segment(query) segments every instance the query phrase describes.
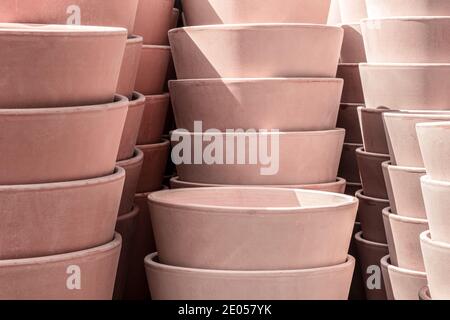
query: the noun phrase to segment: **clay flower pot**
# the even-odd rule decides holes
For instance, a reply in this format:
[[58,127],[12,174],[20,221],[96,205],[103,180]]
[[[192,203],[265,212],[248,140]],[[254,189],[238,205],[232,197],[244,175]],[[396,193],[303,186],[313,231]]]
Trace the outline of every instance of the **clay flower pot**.
[[161,189],[165,170],[166,166],[169,156],[169,150],[170,144],[168,140],[163,140],[162,142],[154,144],[146,145],[140,145],[136,147],[144,153],[144,160],[143,164],[140,178],[138,183],[137,192],[142,193],[156,191]]
[[362,107],[358,108],[358,112],[360,124],[362,130],[362,134],[365,151],[373,153],[384,154],[389,154],[389,150],[386,135],[385,129],[383,121],[383,114],[386,112],[392,112],[391,110],[383,109],[373,109]]
[[0,109],[35,108],[44,108],[96,104],[112,102],[116,89],[126,41],[126,30],[118,28],[52,25],[33,25],[0,23],[0,40],[3,50],[0,51],[0,72],[5,78],[0,95]]
[[145,264],[149,286],[153,299],[158,300],[347,300],[350,288],[355,262],[354,258],[349,255],[346,262],[340,265],[311,269],[296,270],[254,271],[226,271],[183,268],[161,264],[156,253],[146,257]]
[[167,33],[173,23],[173,14],[174,0],[140,0],[139,2],[134,29],[134,33],[144,37],[144,44],[159,45],[168,45]]
[[119,211],[119,216],[129,213],[132,209],[134,204],[134,198],[137,188],[138,182],[140,178],[141,171],[144,159],[144,153],[138,149],[136,149],[133,157],[127,160],[124,160],[117,163],[117,166],[123,168],[125,171],[125,179]]
[[365,99],[364,98],[363,90],[360,75],[359,66],[357,63],[351,64],[342,64],[342,63],[338,65],[337,78],[341,78],[344,79],[344,85],[341,102],[346,103],[364,104]]
[[418,300],[419,298],[418,293],[421,288],[427,284],[427,276],[425,272],[419,272],[398,267],[391,264],[389,260],[389,256],[385,256],[381,261],[382,266],[387,269],[393,296],[395,300]]
[[341,19],[343,23],[354,23],[358,22],[362,19],[367,18],[367,12],[366,7],[365,0],[339,0],[339,4],[341,15]]
[[114,285],[121,247],[121,236],[116,233],[114,240],[101,246],[81,251],[50,256],[13,260],[0,260],[0,300],[111,300],[113,293]]
[[148,45],[144,45],[142,48],[141,58],[135,85],[135,90],[145,95],[154,95],[163,93],[168,68],[171,57],[170,46]]
[[183,10],[187,26],[229,24],[258,23],[305,23],[326,24],[330,7],[330,0],[285,0],[281,6],[279,0],[265,0],[263,6],[256,0],[182,0]]
[[389,168],[392,164],[392,161],[387,161],[382,163],[382,170],[387,191],[389,202],[393,212],[397,213],[398,211],[396,205],[395,198],[391,181]]
[[127,97],[131,100],[135,84],[140,61],[143,42],[143,38],[139,36],[132,36],[128,38],[126,45],[123,59],[120,72],[117,89],[116,92]]
[[119,145],[128,107],[128,101],[125,97],[117,96],[116,102],[102,105],[77,107],[37,109],[24,109],[0,110],[0,170],[0,185],[10,185],[69,181],[92,178],[111,174],[114,170]]
[[384,208],[389,207],[389,201],[387,200],[368,197],[363,194],[363,190],[356,191],[356,196],[359,200],[359,204],[358,215],[362,230],[364,235],[364,239],[375,242],[382,243],[387,243],[383,220],[382,212]]
[[447,32],[450,26],[450,17],[425,17],[395,17],[362,20],[361,25],[368,62],[373,63],[450,63],[450,58],[448,52],[450,49],[450,37]]
[[387,199],[388,197],[387,189],[385,184],[384,177],[382,169],[382,163],[390,160],[388,155],[367,152],[362,148],[356,150],[357,156],[358,165],[360,172],[362,183],[365,195],[371,197],[382,199]]
[[145,106],[137,140],[138,145],[144,145],[157,143],[160,141],[163,134],[165,123],[169,108],[170,98],[170,94],[163,94],[159,95],[151,95],[145,97]]
[[422,301],[431,301],[432,299],[428,286],[424,286],[419,292],[419,299]]
[[377,18],[399,16],[450,16],[450,3],[446,0],[366,0],[368,15],[371,18]]
[[[364,285],[360,265],[356,262],[349,296],[349,300],[366,300],[365,293]],[[350,242],[349,254],[354,257],[357,262],[359,259],[357,252],[355,236],[357,233],[361,231],[361,227],[359,222],[356,222],[354,226],[351,243]]]
[[340,166],[339,165],[338,175],[344,177],[348,181],[355,183],[360,183],[361,181],[358,165],[356,157],[356,150],[363,146],[359,144],[354,144],[344,143],[341,159]]
[[145,104],[145,97],[141,94],[137,92],[133,92],[133,97],[129,104],[127,115],[125,123],[122,134],[117,160],[122,161],[131,158],[133,155],[135,148],[139,132],[139,129],[144,112]]
[[392,214],[392,210],[389,206],[388,208],[383,209],[383,220],[386,236],[389,252],[390,258],[390,262],[394,265],[398,265],[398,261],[397,256],[394,240],[394,238],[390,222],[390,215]]
[[[238,185],[290,185],[327,183],[336,180],[345,132],[342,128],[325,131],[281,132],[251,133],[190,133],[180,130],[174,131],[171,138],[174,149],[172,153],[174,157],[179,157],[180,150],[191,148],[191,158],[185,157],[177,167],[177,171],[181,180],[200,183]],[[222,152],[224,160],[234,154],[233,150],[239,147],[238,154],[248,160],[256,148],[249,148],[258,139],[261,153],[266,145],[268,150],[273,149],[272,158],[264,164],[258,159],[253,163],[245,160],[243,165],[234,158],[233,164],[209,164],[201,159],[200,164],[187,164],[196,162],[194,157],[205,153],[209,147],[208,139],[219,139],[229,142],[223,145],[218,153]],[[203,141],[200,149],[194,141]],[[232,143],[236,148],[225,147]]]
[[169,32],[169,38],[178,79],[227,78],[255,78],[278,77],[335,77],[343,36],[343,31],[340,27],[320,25],[298,24],[246,24],[242,25],[223,25],[190,27],[174,29]]
[[431,295],[434,300],[450,300],[450,280],[449,276],[450,272],[450,245],[447,243],[437,241],[431,238],[430,232],[428,231],[421,234],[420,237],[425,266],[428,278],[428,283]]
[[52,24],[60,24],[77,25],[81,24],[91,26],[105,26],[122,27],[128,29],[129,35],[132,32],[139,0],[108,0],[107,4],[102,0],[41,0],[37,2],[33,0],[2,0],[0,4],[0,21],[4,22],[15,23]]
[[345,193],[345,194],[353,196],[355,196],[356,192],[362,188],[362,184],[358,183],[349,183],[347,182]]
[[[160,262],[171,265],[192,268],[230,270],[282,270],[314,268],[340,264],[346,261],[357,210],[358,202],[354,197],[308,190],[294,190],[274,188],[231,187],[227,188],[202,188],[180,189],[154,193],[149,195],[149,206]],[[271,236],[266,236],[269,231]],[[203,239],[209,239],[207,243]]]
[[345,142],[350,143],[358,144],[362,145],[363,143],[360,125],[358,115],[357,108],[361,106],[360,104],[341,103],[338,115],[337,127],[346,129],[346,133]]
[[365,51],[363,37],[362,39],[361,27],[359,23],[354,23],[350,24],[345,24],[341,26],[344,30],[344,36],[341,53],[340,60],[341,63],[359,63],[367,61]]

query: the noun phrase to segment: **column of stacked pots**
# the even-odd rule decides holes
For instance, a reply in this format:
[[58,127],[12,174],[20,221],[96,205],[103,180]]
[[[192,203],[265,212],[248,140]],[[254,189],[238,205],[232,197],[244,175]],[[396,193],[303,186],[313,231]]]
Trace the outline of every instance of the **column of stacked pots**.
[[219,1],[182,1],[186,27],[169,31],[169,38],[178,80],[171,81],[169,85],[177,128],[172,134],[173,157],[179,176],[171,180],[173,189],[149,194],[150,214],[158,253],[150,254],[145,260],[148,282],[152,297],[159,299],[348,299],[355,261],[348,253],[358,205],[357,198],[345,195],[345,180],[336,177],[346,130],[336,128],[337,118],[343,81],[335,78],[343,35],[343,28],[323,25],[327,19],[330,0],[283,1],[266,0],[255,10],[240,0],[229,0],[225,5]]

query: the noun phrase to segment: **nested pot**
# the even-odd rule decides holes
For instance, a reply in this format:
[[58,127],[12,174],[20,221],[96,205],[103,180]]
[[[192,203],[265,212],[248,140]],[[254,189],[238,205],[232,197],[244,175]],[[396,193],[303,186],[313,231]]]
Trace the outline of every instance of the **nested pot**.
[[166,165],[169,158],[169,153],[170,143],[166,140],[162,140],[161,142],[153,144],[145,145],[140,145],[136,147],[144,153],[144,159],[140,177],[137,189],[137,193],[142,193],[156,191],[161,189],[163,181]]
[[112,300],[114,285],[121,247],[122,240],[120,235],[116,233],[115,237],[110,239],[108,243],[89,249],[57,255],[11,260],[0,260],[0,300]]
[[361,24],[367,57],[367,61],[371,63],[450,63],[450,58],[448,54],[450,48],[450,37],[447,32],[450,26],[450,17],[427,17],[420,16],[416,17],[393,17],[362,20]]
[[258,271],[234,271],[212,270],[185,268],[161,264],[156,253],[146,257],[145,262],[148,281],[153,299],[158,300],[347,300],[349,293],[355,262],[354,258],[349,255],[346,262],[340,265],[324,267],[314,269],[292,270]]
[[345,190],[345,194],[353,196],[355,196],[356,192],[362,188],[362,184],[358,183],[351,183],[347,182],[346,188]]
[[450,16],[450,3],[446,0],[366,0],[366,4],[369,18],[377,18],[399,16]]
[[117,96],[115,102],[102,105],[75,107],[35,109],[7,109],[0,110],[0,174],[0,185],[30,184],[69,181],[105,176],[112,173],[114,169],[129,102],[125,97]]
[[134,29],[134,33],[142,36],[146,45],[168,45],[167,33],[173,24],[173,14],[174,0],[140,0],[139,2]]
[[132,99],[133,92],[135,85],[138,70],[140,61],[143,42],[143,38],[139,36],[130,36],[127,41],[123,58],[119,77],[118,84],[116,92],[129,98]]
[[397,255],[394,240],[394,238],[391,226],[390,219],[390,215],[392,214],[392,210],[390,207],[383,209],[383,220],[386,236],[389,252],[390,258],[390,262],[394,265],[398,266],[398,262]]
[[191,268],[229,270],[281,270],[304,269],[341,264],[346,261],[359,202],[353,197],[331,193],[297,189],[293,190],[277,188],[243,187],[228,187],[226,188],[202,188],[180,189],[154,193],[149,195],[149,207],[160,261],[165,264]]
[[0,109],[49,108],[108,103],[113,101],[116,89],[127,36],[125,30],[121,28],[56,25],[33,25],[0,23],[0,41],[2,48],[0,52],[0,73],[3,79],[0,95]]
[[361,29],[360,23],[343,24],[342,27],[344,30],[344,35],[341,53],[340,58],[340,63],[361,63],[367,61]]
[[389,167],[391,166],[392,162],[393,161],[387,161],[382,163],[382,170],[387,191],[389,202],[393,212],[398,213],[397,209],[393,189],[391,182]]
[[367,152],[362,148],[356,150],[357,156],[358,166],[360,170],[361,179],[365,195],[371,197],[382,199],[388,199],[388,195],[383,173],[382,167],[382,163],[390,160],[389,155],[374,153]]
[[343,28],[333,26],[304,24],[238,24],[233,25],[198,26],[174,29],[169,32],[169,38],[178,79],[227,78],[256,78],[279,77],[335,77],[343,38]]
[[356,150],[362,147],[362,145],[358,144],[344,143],[340,164],[338,172],[338,175],[344,177],[348,181],[355,183],[360,183],[361,181],[357,160],[356,155]]
[[145,96],[145,104],[144,111],[141,123],[137,140],[138,145],[144,145],[157,143],[160,141],[163,134],[165,124],[170,105],[170,96],[167,92],[166,94]]
[[0,21],[11,23],[55,24],[81,25],[96,26],[109,26],[126,28],[131,36],[136,15],[139,0],[109,0],[106,4],[104,0],[41,0],[37,1],[33,0],[2,0],[0,4]]
[[392,110],[384,109],[383,108],[375,109],[361,107],[357,109],[361,128],[364,147],[365,151],[373,153],[384,154],[389,154],[389,149],[384,125],[383,120],[383,114],[386,112],[393,112]]
[[341,19],[343,23],[354,23],[358,22],[362,19],[367,18],[367,12],[366,7],[365,0],[338,0],[339,2],[340,11],[341,15]]
[[364,235],[364,239],[375,242],[382,243],[387,243],[386,235],[384,227],[383,218],[382,213],[384,208],[389,207],[389,200],[373,198],[365,196],[363,190],[356,191],[356,196],[359,201],[358,217],[361,224],[361,229]]
[[142,48],[142,52],[135,85],[135,90],[145,95],[154,95],[163,94],[166,77],[171,56],[170,46],[152,45],[148,45],[144,44]]
[[[355,263],[355,269],[353,275],[352,283],[349,296],[349,300],[366,300],[365,293],[364,284],[363,282],[361,269],[359,263]],[[357,262],[359,259],[357,252],[356,245],[355,235],[362,230],[359,222],[356,222],[354,226],[351,243],[350,242],[349,254],[354,257]]]
[[430,292],[428,286],[426,286],[422,288],[421,289],[419,292],[419,300],[424,301],[429,301],[433,300],[430,294]]
[[[381,259],[381,266],[382,274],[386,291],[386,294],[387,300],[391,301],[395,300],[390,278],[389,269],[390,258],[391,257],[387,256]],[[385,263],[385,260],[389,261],[387,262],[389,263]]]
[[260,78],[256,79],[211,79],[189,80],[176,80],[169,83],[172,101],[177,127],[185,129],[191,132],[195,130],[194,125],[195,121],[202,121],[202,130],[215,129],[223,131],[234,128],[249,129],[277,129],[281,131],[320,130],[327,130],[336,128],[337,119],[343,86],[343,80],[339,79],[313,78]]
[[341,102],[345,103],[351,103],[363,105],[365,100],[362,86],[359,67],[359,63],[340,63],[338,67],[337,78],[341,78],[344,79],[344,85]]
[[[336,180],[345,132],[344,128],[325,131],[281,132],[211,133],[191,133],[181,130],[176,130],[172,135],[172,157],[177,167],[177,171],[181,180],[191,182],[214,184],[245,185],[292,185],[326,183]],[[218,141],[223,141],[222,146]],[[216,152],[212,152],[215,146]]]
[[338,115],[337,127],[346,129],[346,133],[345,142],[350,143],[358,144],[362,145],[363,143],[360,124],[358,116],[358,110],[357,112],[358,107],[362,106],[361,104],[341,103]]
[[142,151],[136,148],[133,156],[129,159],[118,162],[116,166],[123,168],[125,171],[125,180],[122,195],[119,211],[119,216],[129,213],[132,209],[134,204],[134,199],[140,177],[141,172],[144,159],[144,155]]

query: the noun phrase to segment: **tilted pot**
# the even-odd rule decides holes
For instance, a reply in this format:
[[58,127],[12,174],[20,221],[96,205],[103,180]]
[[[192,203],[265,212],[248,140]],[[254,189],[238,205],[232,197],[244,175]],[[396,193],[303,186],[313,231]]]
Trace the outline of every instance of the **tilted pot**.
[[343,23],[354,23],[358,22],[362,19],[367,18],[367,12],[366,7],[365,0],[339,0],[339,6],[341,15],[341,19]]
[[369,18],[377,18],[397,16],[450,16],[450,3],[446,0],[366,0],[366,4]]
[[119,216],[129,213],[132,209],[134,204],[134,199],[140,177],[141,172],[144,159],[144,155],[142,151],[138,149],[135,149],[135,152],[132,158],[118,162],[116,166],[123,168],[125,171],[125,179],[119,211]]
[[365,195],[371,197],[382,199],[388,199],[387,189],[385,184],[384,177],[382,169],[382,163],[390,160],[389,155],[380,154],[367,152],[362,148],[356,150],[357,154],[358,166],[359,166],[362,183]]
[[344,85],[341,102],[344,103],[352,103],[362,105],[364,105],[365,98],[364,97],[360,74],[359,67],[358,63],[341,63],[338,65],[337,78],[344,78]]
[[341,103],[338,115],[337,127],[346,129],[345,143],[349,143],[358,144],[362,145],[363,143],[360,124],[358,116],[358,112],[357,109],[362,105],[360,104]]
[[343,42],[340,59],[340,63],[361,63],[367,61],[366,56],[361,30],[361,27],[359,23],[343,24],[342,27],[344,30],[344,37]]
[[163,140],[159,143],[147,145],[141,145],[136,147],[144,153],[144,160],[141,172],[141,175],[138,183],[137,192],[142,193],[156,191],[161,189],[165,170],[167,162],[169,157],[169,152],[170,144],[168,140]]
[[356,150],[363,146],[359,144],[344,143],[340,164],[338,172],[338,175],[344,177],[348,181],[355,183],[360,183],[361,181],[357,160],[356,155]]
[[383,114],[386,112],[392,112],[391,110],[383,109],[374,109],[362,107],[358,107],[358,114],[361,128],[364,147],[365,151],[373,153],[384,154],[389,154],[389,150],[386,135],[385,129],[383,121]]
[[170,46],[150,45],[143,45],[140,62],[135,84],[135,90],[145,95],[157,95],[163,93],[168,68],[171,57]]
[[384,228],[382,212],[384,208],[389,207],[389,201],[387,200],[368,197],[364,195],[363,190],[359,190],[356,194],[356,196],[359,200],[359,204],[358,215],[362,230],[364,235],[364,239],[375,242],[382,243],[387,243],[386,235]]
[[140,61],[143,42],[143,38],[139,36],[130,36],[127,41],[123,58],[117,87],[116,92],[127,97],[131,100],[135,84]]
[[166,94],[156,95],[150,95],[145,97],[145,106],[143,115],[140,127],[137,141],[138,145],[144,145],[158,143],[161,139],[163,133],[167,115],[170,107],[170,96],[167,92]]

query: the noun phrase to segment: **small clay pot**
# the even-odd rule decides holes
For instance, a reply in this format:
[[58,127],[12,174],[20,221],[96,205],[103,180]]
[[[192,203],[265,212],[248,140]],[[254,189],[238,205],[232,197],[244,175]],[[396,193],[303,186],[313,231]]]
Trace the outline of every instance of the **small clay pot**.
[[313,269],[293,270],[285,271],[281,270],[271,271],[230,271],[195,269],[183,268],[161,264],[156,253],[146,257],[145,264],[149,286],[153,299],[158,300],[347,300],[349,293],[355,263],[355,259],[349,255],[347,261],[341,265]]
[[118,81],[120,69],[126,42],[126,30],[119,28],[57,25],[33,25],[0,23],[0,40],[3,50],[0,51],[0,73],[4,78],[0,95],[0,109],[46,108],[109,103],[113,101]]
[[[355,196],[356,192],[362,188],[362,184],[358,183],[349,183],[347,182],[345,193],[345,194],[353,196]],[[358,221],[358,218],[357,219]]]
[[386,293],[387,300],[391,301],[395,300],[389,272],[390,257],[388,256],[383,257],[381,261],[381,266],[382,274],[384,282]]
[[366,7],[365,0],[339,0],[339,4],[341,15],[341,19],[343,23],[354,23],[358,22],[362,19],[367,18],[367,12]]
[[348,181],[355,183],[360,183],[361,181],[358,165],[356,157],[356,150],[363,146],[359,144],[344,143],[340,164],[338,172],[338,175],[344,177]]
[[391,226],[390,219],[390,215],[392,214],[392,210],[389,206],[388,208],[383,209],[383,222],[389,251],[390,259],[391,263],[394,265],[398,265],[398,261],[397,256],[394,240],[394,238]]
[[123,168],[125,171],[125,179],[119,211],[119,216],[129,213],[132,209],[134,204],[134,198],[137,188],[138,183],[140,176],[143,163],[144,159],[144,155],[142,151],[138,149],[136,149],[133,157],[127,160],[121,161],[117,163],[117,166]]
[[387,269],[393,296],[395,300],[418,300],[419,298],[418,293],[421,288],[427,284],[427,276],[425,272],[419,272],[398,267],[391,264],[389,260],[389,256],[385,256],[381,261],[381,264],[384,269]]
[[360,172],[362,183],[365,195],[370,197],[382,199],[388,199],[388,195],[386,186],[384,181],[384,177],[382,169],[382,163],[390,160],[389,155],[380,154],[367,152],[362,148],[356,150],[357,156],[358,165]]
[[128,38],[126,45],[117,87],[117,93],[125,96],[132,100],[133,91],[135,86],[135,84],[140,61],[143,42],[143,38],[139,36],[132,36]]
[[344,30],[344,36],[341,53],[340,60],[341,63],[361,63],[367,61],[365,52],[364,43],[362,36],[361,29],[359,22],[357,23],[347,24],[341,25]]
[[343,36],[343,29],[333,26],[301,24],[240,24],[236,25],[222,25],[189,27],[174,29],[169,32],[169,38],[178,79],[229,78],[301,77],[335,77]]
[[120,235],[116,233],[114,240],[101,246],[81,251],[50,256],[12,260],[0,260],[0,300],[111,300],[113,293],[122,240]]
[[170,46],[148,45],[143,45],[139,67],[135,84],[135,90],[145,95],[157,95],[163,93],[168,68],[171,57]]
[[115,164],[128,107],[128,99],[117,95],[116,102],[102,105],[90,106],[57,108],[0,110],[0,185],[32,184],[69,181],[92,178],[109,175],[114,171]]
[[386,112],[392,112],[392,110],[384,109],[373,109],[362,107],[358,107],[358,113],[360,124],[362,131],[363,142],[365,151],[373,153],[384,154],[389,154],[389,149],[388,147],[385,129],[383,121],[383,114]]
[[327,130],[336,128],[336,124],[343,85],[343,79],[282,78],[256,79],[217,79],[183,80],[170,81],[169,86],[177,127],[194,132],[194,121],[202,121],[202,130],[214,129],[225,131],[230,128],[251,129],[277,129],[281,131],[300,131]]
[[399,16],[450,16],[450,3],[446,0],[366,0],[368,15],[371,18],[377,18]]
[[387,200],[368,197],[363,194],[363,190],[357,191],[355,196],[359,199],[359,203],[358,216],[361,223],[361,228],[364,234],[364,238],[367,240],[380,243],[387,243],[386,235],[385,233],[383,221],[382,212],[384,208],[389,207],[389,201]]
[[433,300],[430,294],[430,292],[428,286],[424,286],[419,292],[419,300],[424,301],[429,301]]
[[358,63],[352,63],[354,64],[346,63],[347,64],[340,63],[338,67],[337,78],[341,78],[344,79],[344,85],[341,102],[344,103],[351,103],[355,104],[364,105],[365,98],[363,93],[363,89],[360,76],[359,65]]
[[145,105],[145,97],[141,94],[134,91],[132,99],[129,104],[127,115],[125,123],[123,130],[121,141],[118,153],[117,161],[122,161],[131,158],[133,155],[135,148],[139,132],[139,128],[143,117]]
[[337,127],[346,129],[346,133],[345,142],[350,143],[358,144],[362,145],[363,143],[360,124],[358,116],[358,113],[357,109],[362,105],[358,104],[341,103],[338,116]]
[[386,188],[388,195],[389,202],[393,212],[397,213],[398,211],[396,205],[394,193],[391,182],[389,167],[391,166],[392,161],[387,161],[382,163],[382,170],[386,187]]
[[144,153],[144,160],[143,164],[140,178],[138,183],[137,192],[142,193],[156,191],[161,189],[162,184],[167,161],[169,157],[169,150],[170,144],[168,140],[163,140],[162,142],[154,144],[146,145],[140,145],[136,147]]
[[165,123],[169,108],[170,96],[168,93],[166,94],[145,96],[145,106],[137,140],[138,145],[144,145],[157,143],[160,141],[163,134]]
[[[349,300],[366,300],[365,291],[363,282],[361,269],[359,263],[356,263],[354,272],[349,296]],[[351,243],[350,242],[349,254],[354,257],[357,262],[359,259],[357,252],[355,236],[357,233],[361,231],[361,226],[359,222],[356,222],[354,226]]]

